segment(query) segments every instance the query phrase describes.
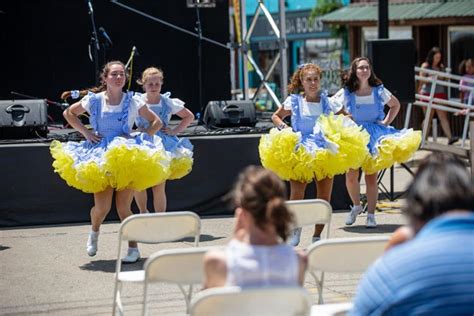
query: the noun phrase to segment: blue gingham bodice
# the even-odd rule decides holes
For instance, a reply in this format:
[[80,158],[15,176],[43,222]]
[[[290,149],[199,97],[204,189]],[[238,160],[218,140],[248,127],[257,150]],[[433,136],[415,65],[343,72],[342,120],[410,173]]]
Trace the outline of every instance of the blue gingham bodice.
[[363,123],[375,123],[384,119],[385,116],[384,111],[384,104],[382,96],[384,89],[383,84],[372,88],[374,103],[370,104],[356,104],[356,97],[355,93],[351,93],[347,88],[344,92],[348,100],[347,108],[349,113],[351,114],[356,123],[360,124]]
[[[171,108],[170,102],[172,102],[169,98],[171,94],[170,92],[165,92],[167,93],[161,94],[161,103],[152,105],[147,105],[149,109],[153,111],[159,117],[163,124],[163,127],[167,127],[169,123],[170,118]],[[160,137],[164,146],[166,151],[173,152],[182,147],[192,150],[193,146],[190,141],[186,138],[179,138],[175,136],[168,135],[161,130],[156,132],[156,135]],[[138,115],[136,123],[139,128],[145,129],[149,127],[150,123],[142,117]]]
[[130,131],[128,120],[129,107],[132,96],[130,92],[127,93],[123,102],[121,112],[103,112],[102,109],[103,100],[101,95],[89,92],[91,106],[90,107],[90,122],[94,130],[100,135],[105,138],[111,138],[123,135],[129,135]]
[[[165,127],[169,124],[169,116],[171,111],[171,107],[170,107],[168,102],[171,102],[168,97],[171,95],[168,91],[167,93],[161,94],[161,101],[159,104],[151,105],[153,106],[148,105],[149,109],[153,111],[156,115],[158,115],[163,124],[164,128]],[[150,123],[145,119],[139,116],[137,119],[137,126],[140,128],[148,128]]]
[[[302,116],[300,109],[303,103],[303,96],[299,94],[292,94],[291,96],[292,114],[291,119],[293,131],[297,132],[301,132],[303,136],[308,135],[312,133],[316,122],[319,116]],[[320,100],[322,107],[322,113],[328,115],[330,112],[327,95],[327,91],[322,91],[320,96]]]

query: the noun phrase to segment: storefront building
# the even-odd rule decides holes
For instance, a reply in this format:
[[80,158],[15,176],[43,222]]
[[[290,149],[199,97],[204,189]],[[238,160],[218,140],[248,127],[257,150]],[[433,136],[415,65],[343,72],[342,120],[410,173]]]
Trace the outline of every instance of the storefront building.
[[[332,33],[329,25],[324,25],[320,19],[311,17],[312,10],[318,2],[312,0],[287,0],[286,5],[286,33],[288,45],[288,72],[289,78],[299,64],[311,62],[319,65],[323,70],[322,87],[332,93],[338,90],[340,86],[340,73],[343,63],[342,39]],[[259,14],[255,27],[250,38],[250,47],[252,55],[262,70],[267,71],[279,50],[278,40],[265,15]],[[264,2],[277,25],[279,25],[278,6],[278,0]],[[270,79],[271,85],[278,96],[282,97],[279,90],[280,74],[280,68],[276,67]],[[259,1],[246,1],[247,23],[249,27]],[[249,71],[249,87],[255,88],[259,85],[260,79],[250,66]],[[271,102],[266,102],[265,110],[275,110],[275,104]],[[263,89],[263,96],[258,95],[257,100],[267,97]]]
[[[440,47],[443,53],[443,61],[445,66],[451,69],[453,73],[457,73],[459,63],[464,59],[474,57],[474,1],[470,0],[390,0],[389,5],[389,38],[396,39],[414,38],[417,65],[421,65],[430,49],[435,46]],[[377,38],[378,1],[352,1],[352,4],[321,17],[324,24],[332,25],[336,24],[348,26],[349,52],[352,59],[358,56],[366,55],[366,41]]]
[[[389,0],[389,39],[414,39],[416,58],[415,62],[418,67],[425,61],[427,54],[432,47],[439,47],[442,52],[442,61],[448,71],[454,74],[459,74],[459,66],[462,60],[474,57],[474,0]],[[351,60],[359,56],[367,56],[367,41],[378,38],[377,22],[378,18],[378,1],[372,0],[370,1],[353,1],[348,5],[321,17],[321,19],[325,25],[346,25],[348,32],[349,52]],[[450,122],[455,134],[460,135],[462,124],[462,118],[450,115]],[[415,128],[420,126],[424,116],[420,109],[416,109],[420,111],[414,114]],[[406,108],[403,107],[395,122],[398,127],[402,126]],[[457,98],[459,93],[458,89],[448,89],[448,98]],[[386,56],[388,63],[397,62],[396,58]]]

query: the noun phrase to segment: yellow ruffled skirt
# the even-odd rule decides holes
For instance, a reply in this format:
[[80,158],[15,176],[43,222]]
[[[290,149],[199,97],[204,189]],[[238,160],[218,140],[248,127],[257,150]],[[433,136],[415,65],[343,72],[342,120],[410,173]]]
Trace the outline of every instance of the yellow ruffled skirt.
[[394,134],[387,135],[380,138],[375,146],[374,154],[368,156],[362,165],[362,170],[367,174],[373,174],[379,171],[390,167],[396,163],[402,163],[408,161],[419,148],[421,141],[421,131],[415,131],[412,129],[407,129]]
[[170,167],[170,173],[167,180],[172,180],[179,179],[185,176],[191,172],[193,164],[193,146],[187,137],[179,138],[175,136],[168,135],[160,131],[156,135],[161,141],[165,149],[171,158]]
[[61,143],[57,141],[52,142],[50,150],[54,160],[53,165],[54,170],[71,186],[87,193],[95,193],[103,191],[108,187],[112,187],[118,190],[131,189],[140,191],[160,183],[167,179],[170,174],[170,158],[162,146],[157,145],[156,141],[151,142],[136,138],[115,137],[111,141],[104,139],[98,144],[92,145],[86,141]]
[[110,186],[109,177],[104,167],[94,161],[90,161],[76,164],[74,159],[74,155],[69,154],[65,149],[65,145],[55,139],[50,146],[50,151],[54,160],[52,165],[56,173],[70,186],[87,193],[94,193],[103,191]]
[[303,138],[301,134],[289,128],[282,130],[274,128],[268,134],[261,137],[259,145],[259,152],[262,165],[266,168],[273,171],[282,179],[308,183],[314,179],[321,180],[325,178],[331,178],[338,174],[343,174],[350,168],[359,168],[368,153],[367,144],[370,136],[351,120],[343,116],[336,116],[332,114],[328,116],[322,115],[317,122],[315,130],[320,129],[327,144],[325,147],[313,146],[310,151],[307,146],[302,144]]
[[167,180],[172,180],[179,179],[185,176],[191,172],[193,164],[193,160],[192,156],[182,156],[180,157],[176,157],[171,160],[170,169],[170,175]]
[[369,151],[367,145],[370,139],[370,135],[363,129],[359,126],[351,119],[342,115],[335,115],[331,113],[329,116],[321,116],[318,122],[326,137],[330,141],[338,145],[338,150],[336,154],[332,156],[327,163],[327,170],[332,171],[328,176],[332,177],[335,175],[346,173],[349,169],[358,169],[369,155]]

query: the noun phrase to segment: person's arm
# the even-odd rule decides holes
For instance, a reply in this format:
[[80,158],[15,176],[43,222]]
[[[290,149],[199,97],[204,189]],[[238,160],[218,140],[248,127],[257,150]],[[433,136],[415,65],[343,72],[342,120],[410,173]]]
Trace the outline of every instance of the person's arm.
[[[426,72],[422,71],[420,71],[420,76],[425,77],[427,77],[431,75]],[[423,69],[427,69],[429,65],[427,64],[429,63],[426,62],[422,63],[421,68]]]
[[342,115],[350,117],[352,120],[352,115],[348,112],[347,111],[344,105],[345,100],[344,95],[344,88],[342,88],[338,91],[332,96],[328,98],[329,103],[336,115],[342,114]]
[[303,286],[304,282],[305,275],[307,267],[308,261],[307,256],[303,251],[299,250],[297,253],[299,262],[299,270],[298,281],[300,286]]
[[145,105],[138,110],[140,116],[141,116],[150,122],[150,126],[143,131],[152,137],[163,125],[162,122],[158,116]]
[[78,116],[87,111],[83,107],[80,101],[73,104],[65,110],[64,109],[63,115],[66,120],[70,125],[84,136],[88,141],[92,143],[96,143],[101,140],[101,136],[88,129],[83,125]]
[[203,289],[215,287],[221,287],[226,284],[227,274],[227,268],[225,254],[223,251],[210,251],[204,255],[204,280]]
[[384,249],[386,251],[409,240],[411,240],[414,236],[414,232],[412,228],[408,226],[402,226],[397,229],[391,236]]
[[184,108],[175,114],[182,119],[181,120],[180,122],[175,128],[171,129],[167,127],[163,128],[163,132],[164,132],[169,135],[176,135],[180,133],[190,125],[194,119],[194,115],[191,111],[186,108]]
[[[418,80],[417,82],[417,86],[416,91],[420,94],[423,87],[427,82],[423,80]],[[420,70],[419,75],[422,77],[428,77],[429,75],[429,74]],[[425,69],[429,68],[428,67],[428,63],[424,62],[421,66],[420,68]]]
[[400,109],[400,103],[398,99],[393,95],[392,95],[390,99],[387,103],[387,104],[389,107],[390,108],[382,123],[383,124],[387,126],[391,124],[397,115]]
[[272,116],[272,121],[276,127],[278,127],[280,130],[285,128],[288,127],[284,121],[282,120],[285,118],[291,115],[291,110],[285,110],[284,107],[284,105],[276,110]]
[[351,117],[352,118],[351,114],[347,112],[344,108],[340,108],[342,109],[335,113],[337,115],[341,114],[345,116]]

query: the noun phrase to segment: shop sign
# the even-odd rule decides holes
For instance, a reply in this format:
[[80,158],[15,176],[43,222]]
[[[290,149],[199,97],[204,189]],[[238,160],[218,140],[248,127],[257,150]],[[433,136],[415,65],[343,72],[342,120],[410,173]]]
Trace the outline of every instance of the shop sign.
[[[304,11],[300,11],[288,12],[286,15],[286,32],[288,40],[292,40],[312,38],[319,38],[330,37],[330,33],[327,27],[323,24],[321,20],[316,18],[312,19],[310,18],[311,14],[311,10],[306,10]],[[274,31],[265,16],[263,14],[258,17],[257,22],[250,39],[252,42],[269,40],[270,41],[275,41],[276,37]],[[278,27],[279,25],[279,16],[274,14],[272,16]],[[251,23],[251,18],[249,16],[248,23]]]

